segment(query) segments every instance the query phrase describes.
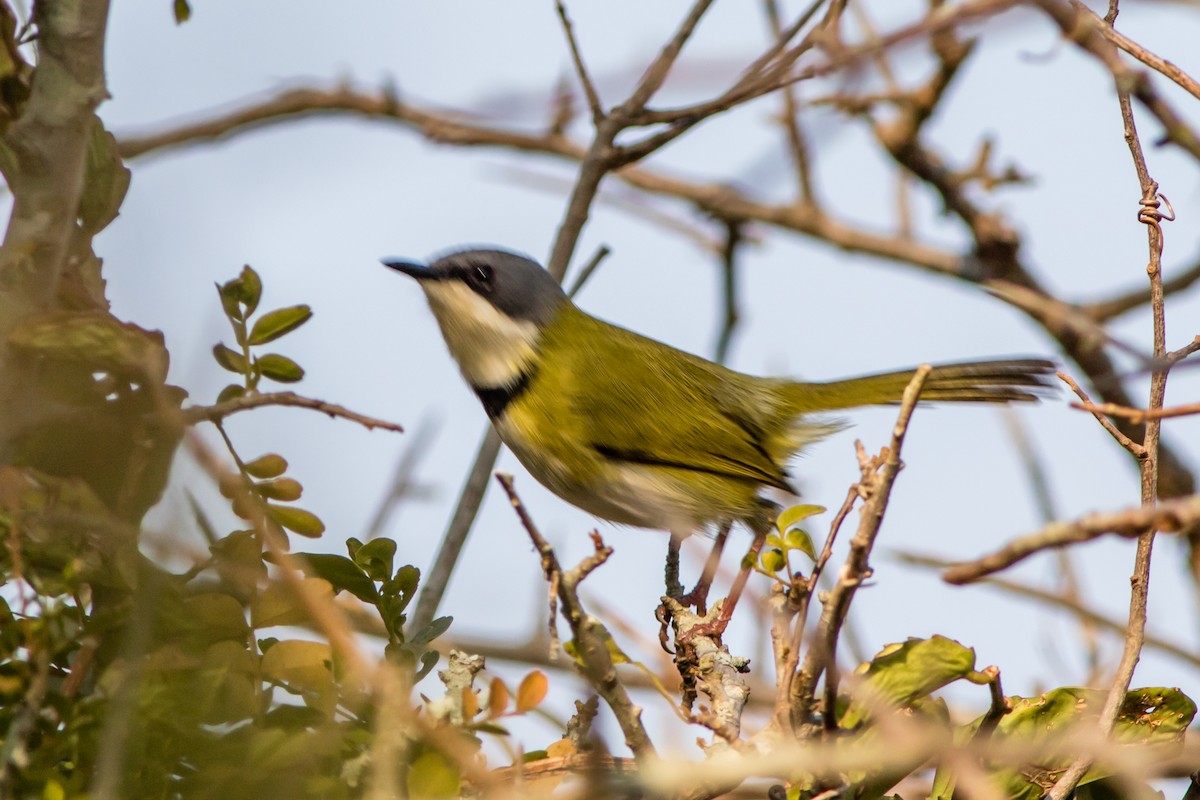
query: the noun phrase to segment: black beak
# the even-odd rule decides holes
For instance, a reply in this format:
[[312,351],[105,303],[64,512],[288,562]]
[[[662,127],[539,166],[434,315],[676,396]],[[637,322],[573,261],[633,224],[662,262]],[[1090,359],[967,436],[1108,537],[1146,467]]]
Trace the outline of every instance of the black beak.
[[432,279],[437,277],[427,265],[415,262],[399,259],[381,259],[381,263],[388,267],[411,277],[419,281],[421,280]]

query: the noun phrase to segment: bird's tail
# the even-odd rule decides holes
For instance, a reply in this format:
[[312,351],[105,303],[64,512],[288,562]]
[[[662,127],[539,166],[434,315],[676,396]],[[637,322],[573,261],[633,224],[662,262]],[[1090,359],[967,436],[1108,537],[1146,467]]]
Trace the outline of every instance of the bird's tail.
[[[1035,401],[1051,392],[1050,376],[1054,374],[1055,366],[1052,362],[1038,359],[1012,359],[949,364],[935,366],[923,385],[920,400],[930,402],[987,402],[998,403]],[[785,389],[788,404],[799,413],[839,410],[869,405],[894,404],[900,402],[903,393],[915,372],[914,368],[826,383],[789,383]]]

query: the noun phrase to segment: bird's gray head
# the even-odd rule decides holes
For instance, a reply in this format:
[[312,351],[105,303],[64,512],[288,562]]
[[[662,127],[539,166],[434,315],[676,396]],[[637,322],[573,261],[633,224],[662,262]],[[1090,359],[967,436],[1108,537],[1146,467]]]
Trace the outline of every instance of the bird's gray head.
[[535,355],[539,330],[552,322],[559,311],[570,302],[560,286],[539,264],[523,256],[495,249],[476,249],[457,252],[438,258],[428,265],[397,259],[383,259],[385,265],[416,279],[424,291],[448,346],[468,382],[477,389],[509,384],[527,371]]
[[451,253],[436,259],[427,266],[403,260],[384,259],[383,264],[418,280],[427,293],[438,290],[436,284],[458,283],[464,286],[511,319],[532,322],[539,325],[548,323],[567,298],[557,281],[535,261],[515,253],[491,249],[474,249]]

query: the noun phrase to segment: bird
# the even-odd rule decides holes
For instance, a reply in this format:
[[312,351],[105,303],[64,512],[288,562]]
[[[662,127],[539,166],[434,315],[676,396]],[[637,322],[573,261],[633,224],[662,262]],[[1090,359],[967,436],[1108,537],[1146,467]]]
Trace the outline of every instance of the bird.
[[[898,403],[916,368],[817,383],[745,374],[596,318],[578,307],[540,263],[522,255],[495,247],[452,251],[427,262],[383,258],[383,265],[415,279],[424,293],[450,354],[505,444],[535,479],[566,501],[599,518],[624,525],[669,531],[675,548],[685,535],[741,522],[751,529],[760,547],[780,508],[762,495],[771,488],[797,495],[787,464],[803,448],[841,429],[844,423],[828,414],[862,406]],[[945,364],[933,367],[923,386],[921,401],[1006,403],[1035,401],[1048,392],[1053,363],[1045,359],[1021,358]]]

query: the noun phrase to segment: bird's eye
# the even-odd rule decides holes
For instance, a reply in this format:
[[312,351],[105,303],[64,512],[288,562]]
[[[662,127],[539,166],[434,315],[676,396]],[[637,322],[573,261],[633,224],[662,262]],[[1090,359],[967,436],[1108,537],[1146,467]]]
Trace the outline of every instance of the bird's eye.
[[469,269],[469,277],[472,282],[482,287],[490,288],[493,277],[493,268],[487,264],[474,264]]

